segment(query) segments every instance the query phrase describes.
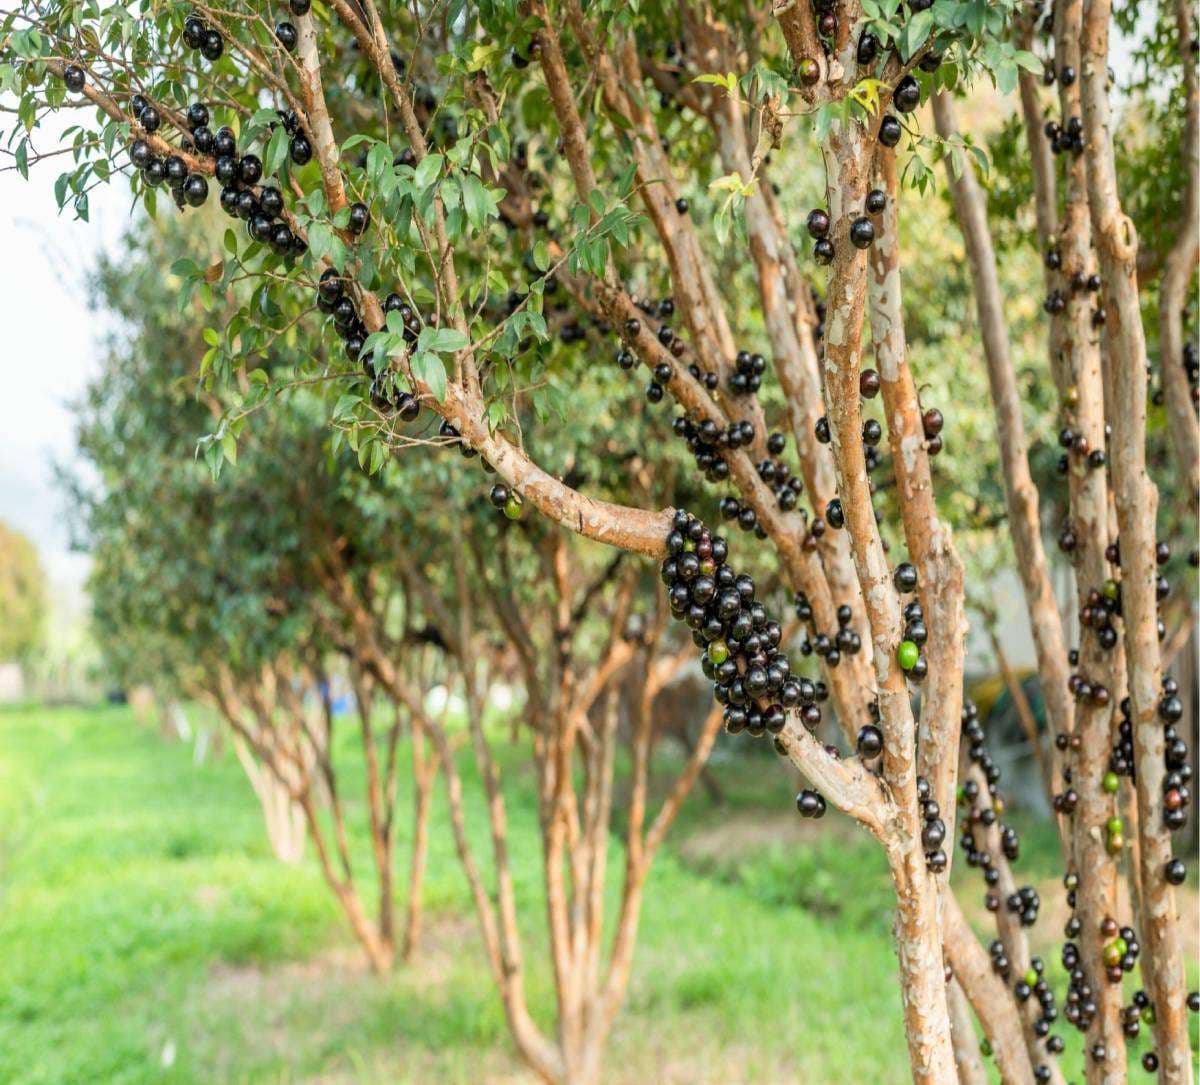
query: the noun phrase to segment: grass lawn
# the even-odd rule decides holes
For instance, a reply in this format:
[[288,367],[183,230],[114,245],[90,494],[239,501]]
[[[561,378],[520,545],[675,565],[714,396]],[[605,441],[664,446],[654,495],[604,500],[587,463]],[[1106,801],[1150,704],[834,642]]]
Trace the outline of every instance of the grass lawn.
[[[252,794],[233,756],[195,766],[191,749],[136,725],[128,708],[0,710],[0,1081],[17,1085],[181,1083],[524,1083],[530,1081],[512,1053],[438,794],[426,889],[427,935],[418,962],[383,979],[368,975],[312,857],[290,869],[270,856]],[[889,888],[878,849],[850,825],[831,817],[818,832],[790,810],[793,783],[769,758],[724,758],[714,767],[727,799],[718,807],[696,792],[650,876],[631,991],[609,1048],[606,1083],[891,1085],[909,1081],[889,937]],[[530,1005],[538,1020],[549,1022],[552,992],[541,930],[540,868],[530,781],[515,755],[507,766],[514,873],[524,910]],[[1056,878],[1053,842],[1044,831],[1025,832],[1025,875],[1042,886]],[[358,754],[349,725],[337,750],[353,815],[363,817]],[[486,823],[478,804],[467,811],[479,858],[486,858]],[[1079,1044],[1070,1033],[1065,1068],[1075,1069]],[[1060,919],[1037,928],[1048,948]],[[464,758],[465,787],[477,804],[473,773]],[[613,854],[610,888],[619,882],[620,855]],[[396,864],[407,866],[407,840],[401,836]]]

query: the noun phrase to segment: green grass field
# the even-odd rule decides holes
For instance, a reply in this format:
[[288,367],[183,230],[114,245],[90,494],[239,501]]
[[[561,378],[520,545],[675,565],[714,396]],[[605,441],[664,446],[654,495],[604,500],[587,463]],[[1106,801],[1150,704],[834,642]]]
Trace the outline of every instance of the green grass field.
[[[418,961],[382,979],[367,974],[313,859],[291,869],[271,857],[251,792],[233,756],[195,766],[191,749],[135,724],[128,708],[0,711],[0,1081],[14,1085],[81,1083],[523,1083],[529,1080],[512,1053],[438,795],[426,888],[427,936]],[[713,767],[728,794],[719,807],[694,794],[650,877],[631,991],[609,1049],[605,1082],[896,1084],[909,1080],[889,936],[889,888],[877,848],[847,824],[832,817],[817,832],[791,812],[792,780],[768,758],[723,758]],[[531,1008],[547,1022],[552,996],[541,931],[540,876],[530,781],[513,755],[506,774],[518,891],[524,906]],[[1044,831],[1025,832],[1024,876],[1047,885],[1056,877],[1053,842]],[[355,816],[360,816],[358,752],[346,727],[338,750]],[[467,812],[480,856],[486,856],[486,825],[478,805]],[[1048,944],[1061,920],[1050,918],[1038,930]],[[1066,1067],[1073,1068],[1079,1044],[1070,1034]],[[408,842],[401,836],[396,863],[405,868]],[[465,785],[474,798],[474,777],[464,757]],[[617,884],[620,856],[614,853],[611,886]]]

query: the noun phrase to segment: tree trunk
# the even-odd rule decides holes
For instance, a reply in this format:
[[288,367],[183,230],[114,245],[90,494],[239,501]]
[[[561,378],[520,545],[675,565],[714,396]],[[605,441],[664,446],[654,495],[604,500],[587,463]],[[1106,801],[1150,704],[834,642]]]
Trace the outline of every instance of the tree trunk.
[[299,804],[290,795],[288,789],[271,770],[254,759],[243,740],[235,735],[233,746],[239,761],[258,799],[271,849],[277,859],[289,865],[295,865],[302,859],[306,834],[304,814]]
[[1161,661],[1157,634],[1155,534],[1158,493],[1146,470],[1146,348],[1136,279],[1137,234],[1120,203],[1112,141],[1107,79],[1111,7],[1110,0],[1087,0],[1083,28],[1082,98],[1092,226],[1101,266],[1107,317],[1105,333],[1109,348],[1116,399],[1112,413],[1112,465],[1120,536],[1123,616],[1134,736],[1140,831],[1144,950],[1150,959],[1151,998],[1155,1012],[1154,1031],[1160,1062],[1160,1080],[1166,1085],[1187,1085],[1192,1079],[1183,962],[1174,892],[1162,873],[1171,855],[1171,838],[1163,823],[1164,733],[1156,711],[1161,691]]
[[889,847],[888,857],[897,899],[894,935],[899,964],[905,1028],[914,1085],[953,1085],[958,1081],[951,1034],[939,911],[939,897],[935,880],[926,869],[925,858],[918,842],[909,848]]
[[424,751],[424,734],[415,721],[412,732],[414,797],[413,836],[407,896],[402,958],[406,962],[411,961],[419,944],[423,915],[423,882],[427,862],[429,817],[437,759]]
[[952,1038],[956,1063],[958,1070],[959,1085],[988,1085],[989,1078],[983,1062],[972,1021],[969,1004],[957,980],[952,980],[948,987],[947,995],[950,1008]]
[[1177,34],[1176,44],[1183,53],[1184,85],[1187,102],[1182,143],[1186,181],[1176,239],[1165,261],[1159,297],[1159,343],[1161,375],[1168,416],[1168,430],[1188,498],[1194,512],[1200,499],[1197,489],[1200,484],[1200,428],[1183,364],[1184,310],[1188,300],[1188,288],[1195,272],[1200,251],[1200,84],[1194,59],[1187,54],[1187,45],[1193,38],[1193,5],[1185,0],[1173,2]]

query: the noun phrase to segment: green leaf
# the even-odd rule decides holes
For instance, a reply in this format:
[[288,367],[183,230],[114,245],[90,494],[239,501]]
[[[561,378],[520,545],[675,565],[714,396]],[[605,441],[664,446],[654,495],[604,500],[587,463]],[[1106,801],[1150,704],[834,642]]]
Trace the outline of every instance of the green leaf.
[[901,56],[905,61],[909,60],[924,43],[933,27],[934,15],[931,10],[926,9],[915,13],[911,13],[907,19],[900,40]]
[[276,174],[287,159],[289,148],[289,139],[286,131],[281,124],[274,131],[268,143],[263,159],[264,173],[268,176]]
[[328,259],[340,268],[340,262],[334,258],[337,251],[341,246],[329,225],[321,222],[315,222],[309,227],[308,236],[308,243],[310,252],[317,261]]
[[420,190],[427,189],[433,184],[441,170],[444,163],[443,155],[437,154],[429,154],[421,162],[416,169],[414,177],[414,185]]
[[443,402],[445,395],[447,380],[445,365],[440,356],[430,351],[417,351],[410,360],[414,377],[429,388],[430,392],[438,402]]
[[481,229],[491,215],[493,207],[491,198],[482,182],[475,174],[463,174],[461,186],[463,201],[468,220],[476,230]]
[[332,420],[336,422],[353,418],[355,410],[362,400],[358,395],[347,393],[341,395],[335,405],[332,415]]
[[469,343],[468,337],[456,329],[423,327],[418,337],[417,349],[421,351],[452,352],[464,349]]

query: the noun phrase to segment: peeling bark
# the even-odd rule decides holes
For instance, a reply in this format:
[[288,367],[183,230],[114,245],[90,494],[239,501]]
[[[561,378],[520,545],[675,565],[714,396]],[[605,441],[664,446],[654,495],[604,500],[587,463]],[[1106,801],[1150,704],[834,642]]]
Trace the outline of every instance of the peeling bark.
[[1141,932],[1145,953],[1152,959],[1150,995],[1155,1008],[1154,1030],[1160,1061],[1160,1080],[1171,1085],[1185,1085],[1192,1080],[1183,962],[1173,890],[1162,874],[1171,853],[1170,837],[1162,821],[1162,783],[1165,770],[1163,729],[1156,712],[1161,686],[1161,659],[1157,634],[1155,534],[1158,493],[1146,470],[1146,348],[1137,287],[1137,235],[1120,202],[1112,140],[1107,74],[1111,5],[1109,0],[1085,0],[1082,43],[1082,99],[1091,221],[1102,273],[1107,319],[1104,328],[1111,361],[1116,402],[1111,413],[1114,487],[1120,532],[1123,616],[1137,773],[1144,924]]

